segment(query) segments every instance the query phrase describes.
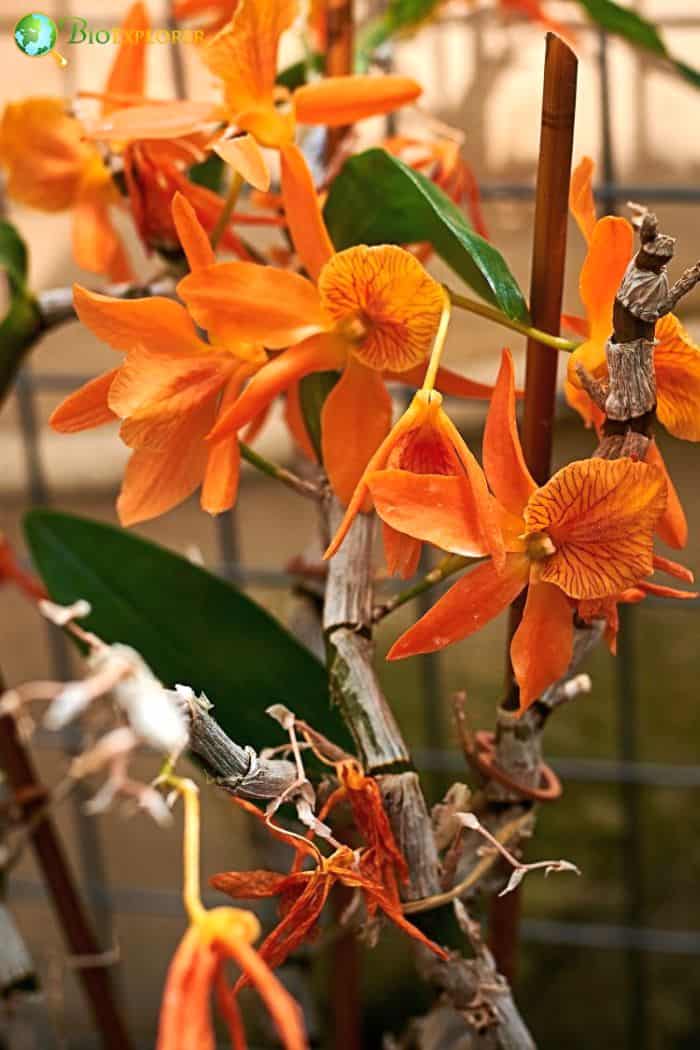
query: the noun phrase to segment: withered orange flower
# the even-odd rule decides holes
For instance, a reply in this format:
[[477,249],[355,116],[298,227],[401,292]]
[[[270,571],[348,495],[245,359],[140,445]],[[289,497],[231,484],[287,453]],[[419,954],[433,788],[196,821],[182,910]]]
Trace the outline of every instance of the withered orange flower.
[[[232,435],[264,410],[276,396],[310,373],[342,369],[342,376],[325,401],[321,419],[323,461],[332,486],[341,501],[348,503],[367,463],[390,429],[392,405],[384,380],[393,379],[415,385],[422,383],[430,350],[443,312],[444,292],[410,253],[397,246],[355,247],[334,254],[309,171],[297,150],[293,162],[299,165],[294,198],[287,201],[287,217],[297,251],[314,282],[302,276],[268,266],[232,261],[208,266],[182,280],[177,290],[197,324],[210,330],[216,325],[225,340],[259,343],[271,349],[289,347],[260,370],[234,404],[222,414],[210,437],[215,441]],[[492,389],[441,370],[437,380],[443,390],[465,396],[488,396]]]
[[39,578],[23,569],[7,537],[0,531],[0,585],[9,584],[14,586],[27,597],[36,602],[49,597],[46,589]]
[[[211,344],[201,341],[184,306],[166,298],[120,299],[101,295],[76,285],[74,303],[79,318],[94,334],[113,348],[126,354],[123,364],[93,380],[67,398],[54,412],[49,422],[58,431],[70,433],[122,419],[121,437],[134,451],[128,463],[117,507],[121,523],[127,526],[164,513],[191,495],[200,484],[202,508],[213,515],[230,507],[236,499],[241,458],[236,437],[211,446],[204,439],[221,411],[234,402],[245,380],[263,364],[267,356],[260,347],[219,339],[215,323],[209,330]],[[193,274],[209,268],[214,260],[213,250],[189,203],[179,194],[173,200],[173,219]]]
[[[339,549],[356,514],[371,507],[368,479],[374,472],[387,469],[409,472],[423,476],[423,485],[429,488],[433,476],[454,478],[462,503],[462,514],[455,519],[452,505],[445,507],[437,499],[434,504],[434,537],[442,530],[439,546],[465,556],[480,556],[490,553],[502,564],[504,547],[492,500],[481,468],[442,406],[442,397],[438,392],[419,390],[411,404],[369,461],[356,487],[343,519],[325,555],[328,559]],[[383,541],[388,570],[409,579],[416,571],[422,547],[421,540],[400,527],[400,508],[396,507],[394,527],[383,520]]]
[[[356,761],[346,761],[337,765],[341,786],[331,795],[318,817],[323,821],[335,806],[346,797],[350,803],[356,826],[367,844],[356,851],[342,845],[328,857],[323,857],[309,842],[306,851],[315,861],[314,869],[302,870],[301,863],[306,842],[276,829],[277,837],[288,840],[295,849],[297,858],[289,874],[261,870],[221,873],[210,878],[211,886],[236,899],[257,899],[275,896],[280,898],[281,919],[259,946],[258,954],[271,968],[276,969],[302,944],[311,938],[333,886],[338,883],[361,891],[370,918],[380,910],[396,925],[442,958],[446,958],[445,952],[405,918],[401,906],[398,887],[408,876],[406,863],[394,839],[376,783],[372,778],[366,777]],[[256,807],[240,799],[232,800],[260,820],[264,818]],[[234,989],[234,993],[249,982],[244,974]]]
[[[84,129],[82,123],[67,112],[64,100],[50,97],[32,97],[6,106],[0,125],[0,165],[6,171],[8,196],[20,203],[41,211],[56,212],[71,210],[73,214],[73,253],[76,263],[83,269],[106,276],[113,281],[129,281],[132,273],[124,248],[111,220],[110,209],[120,203],[120,195],[98,148],[84,140]],[[127,92],[143,93],[145,73],[145,43],[129,44],[121,43],[107,81],[107,90],[114,93]],[[148,29],[148,17],[143,3],[139,2],[130,7],[122,26],[128,30]]]
[[[608,216],[597,221],[591,185],[593,165],[589,158],[583,158],[572,176],[571,210],[588,244],[588,252],[581,271],[579,285],[580,296],[586,311],[585,342],[573,352],[569,360],[566,389],[567,400],[588,425],[600,426],[604,416],[582,387],[575,367],[579,362],[598,380],[607,378],[606,343],[612,331],[614,300],[626,268],[634,252],[634,231],[627,219]],[[656,418],[676,437],[694,441],[700,440],[700,350],[673,314],[661,318],[657,325],[654,358],[657,392]],[[652,444],[645,460],[665,471],[669,485],[669,505],[658,531],[664,541],[677,548],[685,546],[687,539],[687,523],[675,490],[671,485],[658,448]]]
[[[399,638],[388,654],[389,660],[437,650],[477,632],[528,587],[523,617],[511,644],[511,658],[520,693],[520,709],[524,710],[567,670],[572,652],[574,606],[583,599],[603,599],[635,586],[653,570],[653,533],[667,501],[664,476],[653,467],[627,459],[613,461],[587,460],[569,464],[538,489],[526,468],[516,425],[513,363],[509,352],[505,350],[485,429],[483,450],[485,473],[499,509],[506,555],[502,569],[491,558],[460,578],[425,616]],[[426,542],[444,543],[444,529],[436,529],[435,506],[458,522],[463,512],[462,494],[455,478],[436,476],[428,478],[405,471],[385,470],[369,475],[367,482],[380,518]]]

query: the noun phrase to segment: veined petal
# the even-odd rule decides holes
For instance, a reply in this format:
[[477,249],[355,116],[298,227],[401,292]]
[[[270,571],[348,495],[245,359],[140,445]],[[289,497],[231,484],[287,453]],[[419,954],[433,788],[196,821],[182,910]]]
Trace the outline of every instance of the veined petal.
[[[140,0],[130,7],[120,27],[126,37],[120,44],[104,88],[105,95],[128,93],[138,96],[145,93],[146,65],[146,39],[145,32],[150,26],[148,15],[144,5]],[[108,103],[104,104],[102,113],[109,113],[113,107]],[[126,34],[136,33],[141,30],[141,35],[127,40]]]
[[226,102],[235,114],[263,105],[273,109],[278,47],[281,34],[291,26],[298,13],[298,0],[240,0],[232,20],[204,46],[200,54],[209,70],[223,81]]
[[656,442],[652,440],[648,445],[645,462],[661,471],[665,479],[667,488],[667,505],[657,527],[657,533],[662,540],[674,549],[681,549],[686,546],[688,539],[688,523],[678,493],[668,472],[663,458]]
[[410,579],[417,571],[422,549],[422,542],[399,532],[382,521],[382,537],[386,564],[388,571],[392,575],[398,575],[405,579]]
[[184,278],[179,284],[177,290],[196,322],[207,331],[216,333],[217,341],[261,343],[272,349],[283,348],[301,341],[329,327],[328,316],[322,308],[317,290],[310,281],[294,273],[259,264],[233,261],[206,267]]
[[258,190],[265,193],[269,190],[271,178],[269,169],[259,145],[254,137],[250,134],[242,134],[230,139],[221,139],[213,145],[213,149],[233,170],[242,176],[244,180]]
[[142,448],[135,451],[128,462],[117,506],[120,522],[124,527],[151,519],[165,513],[190,496],[200,484],[204,475],[209,449],[204,438],[213,421],[216,409],[213,403],[207,402],[176,431],[166,449],[160,450]]
[[506,608],[528,583],[528,561],[524,555],[508,554],[503,572],[499,573],[492,561],[485,562],[462,576],[426,614],[397,640],[387,655],[387,659],[392,660],[418,654],[439,650],[476,632]]
[[173,219],[177,233],[191,272],[195,272],[208,266],[216,263],[216,256],[206,232],[199,221],[195,211],[191,204],[182,193],[178,192],[173,197],[171,206]]
[[350,75],[324,78],[302,86],[295,91],[293,97],[295,111],[298,122],[309,124],[321,124],[332,127],[352,124],[365,118],[391,112],[400,107],[416,100],[423,93],[420,85],[411,78],[395,75],[370,76],[360,75]]
[[580,298],[585,306],[590,326],[590,336],[593,341],[604,345],[612,330],[612,316],[615,297],[625,271],[632,257],[634,245],[634,233],[631,225],[626,219],[608,216],[597,221],[592,232],[588,252],[581,271],[579,283]]
[[304,267],[315,282],[323,267],[334,254],[334,249],[324,222],[312,176],[304,156],[296,144],[290,143],[281,149],[281,181],[286,220],[293,243]]
[[184,100],[153,102],[142,105],[122,108],[94,121],[86,121],[87,135],[94,141],[112,141],[125,142],[148,139],[178,139],[216,125],[219,119],[217,108],[213,103]]
[[72,433],[99,426],[119,419],[110,408],[108,402],[109,390],[120,369],[114,369],[90,381],[70,395],[56,408],[49,419],[49,423],[52,428],[63,433]]
[[291,348],[270,361],[257,372],[241,395],[228,411],[223,412],[209,436],[211,440],[217,441],[237,431],[251,421],[278,395],[305,376],[317,371],[333,370],[342,367],[344,360],[344,348],[332,335],[320,335],[312,338],[297,346]]
[[549,583],[534,581],[529,585],[523,616],[511,643],[511,659],[519,689],[520,711],[524,712],[546,689],[565,674],[571,661],[573,646],[573,606],[561,589]]
[[139,346],[146,346],[151,353],[160,353],[164,356],[208,352],[209,348],[198,338],[193,324],[183,306],[169,299],[161,297],[151,297],[140,299],[119,299],[87,290],[79,285],[74,285],[74,305],[79,318],[98,338],[116,350],[127,351]]
[[440,285],[429,275],[415,257],[400,247],[389,245],[370,247],[359,245],[335,254],[323,268],[319,277],[318,286],[323,307],[339,326],[359,321],[367,332],[353,344],[353,353],[365,364],[380,371],[403,372],[427,359],[443,312],[444,295]]
[[367,481],[377,512],[383,521],[398,531],[455,554],[478,557],[489,553],[483,534],[482,522],[470,487],[465,476],[418,474],[404,470],[383,470],[369,474]]
[[348,505],[369,461],[390,431],[392,416],[392,402],[381,375],[350,357],[340,379],[326,398],[321,415],[322,451],[323,461],[332,489],[342,504]]
[[676,317],[669,315],[660,320],[656,327],[657,343],[654,350],[654,360],[657,388],[657,416],[669,432],[679,438],[692,441],[700,441],[700,351]]
[[592,187],[592,178],[594,167],[594,162],[590,157],[584,156],[573,171],[571,181],[569,203],[570,210],[586,242],[590,243],[596,223],[596,210]]
[[653,535],[666,504],[666,486],[662,473],[653,467],[626,458],[613,461],[594,459],[571,463],[558,472],[530,498],[525,514],[527,533],[544,532],[554,543],[556,551],[540,563],[539,579],[555,584],[572,598],[596,598],[614,594],[648,576],[652,570]]
[[499,374],[486,421],[483,442],[483,456],[484,468],[490,487],[496,498],[510,514],[520,518],[529,497],[535,491],[536,486],[526,465],[518,433],[515,415],[515,386],[513,361],[509,350],[503,350]]

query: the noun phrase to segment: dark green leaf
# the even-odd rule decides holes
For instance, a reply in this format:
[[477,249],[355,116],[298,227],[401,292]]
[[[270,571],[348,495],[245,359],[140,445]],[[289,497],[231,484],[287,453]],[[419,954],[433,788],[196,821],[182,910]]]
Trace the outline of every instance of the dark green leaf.
[[332,184],[324,213],[332,240],[338,250],[357,244],[403,244],[428,241],[447,264],[482,297],[499,308],[510,318],[527,323],[529,318],[524,298],[504,259],[495,247],[476,233],[460,210],[430,181],[381,149],[371,149],[348,160]]
[[675,60],[668,50],[656,26],[650,21],[633,11],[610,0],[578,0],[591,19],[608,32],[622,37],[632,44],[669,61],[683,77],[696,87],[700,87],[700,72],[681,61]]
[[321,438],[321,412],[326,398],[337,382],[340,377],[338,372],[333,371],[315,373],[303,378],[299,385],[299,396],[301,409],[308,435],[319,461],[322,462]]
[[28,253],[24,242],[14,227],[8,222],[0,221],[0,269],[6,273],[10,301],[6,316],[0,322],[0,407],[10,390],[24,357],[33,344],[41,328],[41,319],[36,301],[26,287],[28,267]]
[[83,597],[91,603],[93,612],[83,623],[108,642],[120,641],[136,648],[166,685],[185,683],[205,692],[215,706],[213,714],[227,733],[240,744],[264,747],[280,737],[278,727],[264,712],[271,703],[282,703],[343,747],[351,746],[337,711],[330,709],[326,669],[259,605],[228,583],[159,546],[117,528],[63,513],[41,510],[30,512],[25,519],[25,533],[36,565],[54,600],[66,604]]
[[211,190],[216,193],[220,193],[223,183],[225,164],[222,158],[217,153],[212,153],[207,159],[198,164],[191,166],[188,173],[188,177],[191,182]]

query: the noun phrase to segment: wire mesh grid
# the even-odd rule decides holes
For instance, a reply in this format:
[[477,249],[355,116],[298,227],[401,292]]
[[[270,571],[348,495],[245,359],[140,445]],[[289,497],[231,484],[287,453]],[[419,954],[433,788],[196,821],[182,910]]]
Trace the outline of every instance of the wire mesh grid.
[[[684,791],[700,788],[700,765],[678,765],[640,761],[637,742],[638,696],[635,678],[635,606],[621,607],[615,699],[617,715],[616,758],[606,760],[586,757],[549,759],[565,782],[618,785],[624,814],[623,855],[624,919],[620,924],[524,919],[520,927],[525,941],[586,949],[619,949],[625,953],[626,1002],[625,1041],[628,1047],[643,1050],[649,1043],[647,954],[659,952],[691,957],[700,955],[700,930],[654,928],[643,923],[644,867],[640,790],[646,786]],[[109,943],[115,911],[145,916],[179,914],[180,904],[176,891],[109,886],[97,823],[84,813],[84,797],[78,792],[74,797],[81,887],[88,901],[103,943]],[[678,204],[700,204],[700,186],[621,182],[617,178],[612,112],[614,87],[609,66],[609,43],[605,32],[598,33],[597,60],[600,86],[599,115],[601,134],[602,176],[595,195],[612,214],[629,199]],[[40,446],[37,401],[39,393],[71,391],[90,377],[70,374],[44,373],[25,366],[18,378],[15,395],[31,506],[50,506],[55,495]],[[282,589],[290,586],[289,574],[241,564],[236,510],[216,518],[218,572],[235,582]],[[426,703],[426,746],[413,752],[418,768],[428,773],[463,774],[462,756],[441,746],[440,721],[429,715],[436,705]],[[534,185],[526,182],[482,182],[479,189],[484,200],[523,201],[534,197]],[[69,678],[70,662],[62,634],[48,626],[51,660],[56,678]],[[424,699],[439,693],[440,656],[436,654],[422,662],[420,688]],[[81,747],[80,734],[73,729],[60,738],[40,732],[35,740],[40,748],[62,747],[69,755]],[[700,13],[658,18],[660,27],[700,29]],[[13,897],[38,901],[43,894],[39,882],[14,879]],[[177,46],[171,49],[173,82],[179,94],[185,94],[185,74]],[[475,33],[480,32],[481,20],[466,16],[471,21]],[[691,613],[700,607],[696,601],[682,605]]]

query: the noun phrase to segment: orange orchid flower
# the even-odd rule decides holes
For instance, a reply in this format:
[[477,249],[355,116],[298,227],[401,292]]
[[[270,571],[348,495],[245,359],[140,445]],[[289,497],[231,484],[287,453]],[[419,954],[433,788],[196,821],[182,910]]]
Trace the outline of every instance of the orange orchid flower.
[[[67,112],[62,98],[33,97],[6,106],[0,125],[0,165],[7,173],[7,191],[10,198],[35,209],[48,212],[73,210],[73,253],[76,263],[85,270],[103,275],[114,281],[131,280],[132,272],[121,241],[111,222],[110,209],[121,201],[110,171],[97,148],[84,140],[84,129],[81,122]],[[106,90],[111,93],[130,92],[143,93],[145,76],[145,44],[121,43],[107,81]],[[122,27],[131,30],[148,28],[148,17],[143,3],[139,2],[130,7]]]
[[[263,367],[212,430],[211,438],[217,442],[245,426],[279,395],[309,373],[342,369],[342,376],[325,401],[321,419],[323,461],[333,489],[341,501],[348,503],[370,457],[385,438],[391,425],[392,406],[385,378],[420,386],[445,303],[444,292],[411,254],[398,246],[354,247],[335,254],[325,226],[310,174],[299,153],[295,198],[288,201],[288,221],[297,251],[314,282],[302,276],[270,267],[234,261],[214,264],[184,278],[177,290],[196,322],[207,329],[216,324],[228,340],[260,343],[271,349],[290,347]],[[492,388],[471,382],[441,369],[437,380],[443,390],[465,396],[488,397]]]
[[[121,299],[100,295],[76,285],[74,302],[79,319],[99,338],[127,356],[122,365],[93,380],[67,398],[52,414],[50,421],[55,430],[71,433],[121,419],[121,437],[134,451],[128,464],[117,508],[122,524],[129,525],[161,515],[191,495],[201,483],[201,505],[208,513],[217,514],[230,507],[236,499],[240,465],[240,452],[236,438],[211,446],[203,441],[221,411],[234,402],[245,380],[266,361],[262,348],[219,339],[215,324],[209,329],[211,344],[201,341],[184,307],[167,298]],[[191,206],[180,194],[173,199],[173,218],[193,275],[209,268],[214,259],[213,249]]]
[[[442,958],[446,958],[445,952],[404,917],[397,884],[407,879],[406,863],[395,842],[376,783],[364,774],[355,760],[339,763],[337,767],[341,785],[329,798],[318,817],[323,821],[335,806],[346,797],[350,803],[357,828],[367,844],[355,852],[346,846],[340,846],[326,858],[308,841],[276,829],[277,837],[288,841],[296,851],[296,859],[291,871],[285,874],[264,870],[220,873],[209,880],[212,887],[236,899],[256,899],[278,896],[281,904],[281,920],[259,946],[259,955],[273,970],[281,965],[293,951],[311,938],[333,886],[337,883],[362,891],[368,915],[372,917],[380,910],[396,925]],[[259,819],[266,819],[254,805],[236,797],[234,802]],[[314,857],[315,865],[311,870],[301,869],[302,852]],[[248,982],[243,975],[234,992]]]
[[[436,499],[433,508],[435,537],[441,530],[440,546],[465,556],[479,557],[491,553],[499,563],[503,563],[503,544],[491,497],[481,468],[442,406],[442,396],[435,391],[419,390],[411,404],[370,459],[356,487],[343,519],[324,557],[329,558],[339,549],[357,513],[368,508],[369,487],[368,480],[375,472],[382,470],[398,470],[421,476],[423,485],[429,487],[433,477],[451,477],[462,502],[462,514],[456,518],[453,513],[453,506],[445,507]],[[393,526],[384,521],[382,531],[388,570],[409,579],[416,571],[422,548],[421,540],[400,526],[398,507]]]
[[[581,271],[579,286],[581,298],[586,310],[585,342],[570,355],[566,387],[567,400],[588,425],[600,425],[604,417],[583,389],[575,365],[580,362],[598,380],[607,378],[605,345],[611,333],[614,300],[626,268],[634,252],[634,231],[627,219],[609,216],[597,220],[591,186],[593,163],[584,157],[573,174],[570,204],[572,212],[588,245],[588,252]],[[654,355],[657,392],[656,417],[674,437],[692,441],[700,441],[700,349],[691,339],[677,318],[670,314],[657,322]],[[675,490],[671,485],[658,448],[652,442],[645,460],[665,471],[669,485],[669,506],[660,526],[660,536],[671,546],[681,548],[687,543],[687,523]]]
[[[653,467],[627,459],[613,461],[589,460],[569,464],[538,489],[526,468],[516,425],[513,363],[509,352],[505,350],[485,429],[483,454],[486,477],[500,509],[506,563],[500,570],[493,557],[459,579],[425,616],[399,638],[388,654],[389,660],[434,651],[470,635],[496,616],[528,587],[523,619],[511,643],[511,659],[519,688],[521,711],[527,709],[548,686],[564,674],[572,654],[574,604],[583,599],[602,599],[636,585],[653,570],[653,532],[667,502],[664,476]],[[405,471],[387,470],[371,474],[367,480],[377,511],[384,521],[428,542],[445,542],[441,522],[450,512],[457,522],[464,513],[461,490],[453,477],[422,477]],[[436,529],[435,505],[441,508]]]
[[233,1050],[245,1050],[247,1045],[242,1019],[235,995],[225,982],[224,968],[229,959],[241,970],[247,982],[255,987],[269,1011],[286,1050],[308,1050],[301,1009],[251,945],[260,936],[260,925],[256,916],[248,911],[227,906],[206,910],[201,901],[199,880],[200,824],[198,789],[193,782],[170,776],[167,781],[182,796],[185,808],[184,844],[184,902],[191,922],[175,954],[168,972],[161,1009],[156,1050],[215,1050],[216,1042],[210,1007],[211,992],[215,989],[219,1010],[227,1026]]

